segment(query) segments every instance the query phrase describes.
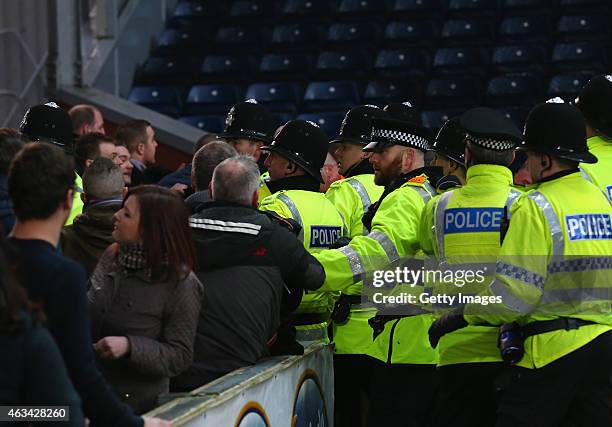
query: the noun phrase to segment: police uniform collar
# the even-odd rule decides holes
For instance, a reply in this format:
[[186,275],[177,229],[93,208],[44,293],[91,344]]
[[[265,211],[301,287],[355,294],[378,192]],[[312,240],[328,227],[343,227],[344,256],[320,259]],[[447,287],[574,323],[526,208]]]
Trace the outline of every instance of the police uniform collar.
[[579,173],[581,169],[577,168],[570,168],[572,169],[568,169],[561,171],[560,171],[554,174],[544,178],[537,183],[539,184],[553,181],[555,180],[575,173]]
[[345,176],[347,178],[359,175],[366,174],[373,174],[374,172],[373,168],[368,159],[363,159],[352,166],[346,171]]
[[511,185],[513,181],[513,175],[509,168],[501,165],[483,164],[479,164],[471,166],[467,169],[466,178],[466,185],[471,184],[482,179],[487,184],[495,182],[502,182],[508,185]]
[[429,178],[430,177],[435,177],[443,175],[441,167],[435,166],[425,166],[400,175],[394,180],[392,182],[388,187],[396,189],[400,187],[411,179],[421,175],[425,175]]
[[309,175],[303,175],[301,176],[295,176],[283,178],[276,180],[270,181],[266,184],[272,194],[282,190],[301,190],[306,191],[319,192],[320,187],[320,183],[315,179]]

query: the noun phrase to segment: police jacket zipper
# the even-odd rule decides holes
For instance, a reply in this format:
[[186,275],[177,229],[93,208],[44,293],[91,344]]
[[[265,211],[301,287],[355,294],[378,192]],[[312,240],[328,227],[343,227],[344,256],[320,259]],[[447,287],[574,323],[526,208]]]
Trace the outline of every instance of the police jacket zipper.
[[391,361],[392,358],[393,346],[394,331],[398,323],[401,319],[401,318],[396,320],[393,324],[391,328],[389,340],[388,354],[387,363],[389,364],[393,363]]

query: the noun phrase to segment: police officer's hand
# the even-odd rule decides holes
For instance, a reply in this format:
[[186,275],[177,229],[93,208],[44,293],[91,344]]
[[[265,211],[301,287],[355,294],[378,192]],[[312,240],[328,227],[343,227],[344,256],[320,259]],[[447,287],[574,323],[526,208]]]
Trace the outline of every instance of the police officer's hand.
[[430,344],[431,344],[432,348],[436,348],[441,337],[446,334],[468,326],[468,324],[465,320],[462,313],[455,312],[446,314],[434,322],[428,331]]

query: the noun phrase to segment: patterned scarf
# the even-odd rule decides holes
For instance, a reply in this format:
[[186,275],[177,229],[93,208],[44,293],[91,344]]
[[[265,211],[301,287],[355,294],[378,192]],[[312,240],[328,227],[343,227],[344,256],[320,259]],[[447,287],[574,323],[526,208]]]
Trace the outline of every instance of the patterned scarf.
[[120,265],[126,269],[131,270],[135,270],[144,269],[146,266],[146,260],[144,248],[144,244],[129,244],[127,245],[121,245],[118,256],[118,261]]

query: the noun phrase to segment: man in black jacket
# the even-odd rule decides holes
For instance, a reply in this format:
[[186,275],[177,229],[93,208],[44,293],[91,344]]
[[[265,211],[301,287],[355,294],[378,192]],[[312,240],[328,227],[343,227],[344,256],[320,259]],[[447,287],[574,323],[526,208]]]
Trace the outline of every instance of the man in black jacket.
[[267,214],[257,210],[259,182],[259,171],[257,165],[250,157],[240,155],[225,160],[215,168],[211,185],[212,201],[201,205],[198,212],[190,218],[198,259],[198,277],[204,285],[204,296],[195,344],[193,367],[173,381],[173,390],[190,390],[238,368],[254,364],[261,358],[270,355],[269,346],[275,341],[280,322],[283,293],[290,295],[296,308],[303,289],[314,290],[321,286],[325,277],[324,270],[318,261],[307,252],[296,237]]

